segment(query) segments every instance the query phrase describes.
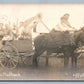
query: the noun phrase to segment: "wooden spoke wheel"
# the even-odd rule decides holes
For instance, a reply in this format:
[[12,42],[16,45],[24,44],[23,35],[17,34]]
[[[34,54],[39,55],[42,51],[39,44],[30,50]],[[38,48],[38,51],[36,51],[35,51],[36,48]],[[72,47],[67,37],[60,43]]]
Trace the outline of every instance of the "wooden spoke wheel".
[[17,66],[18,62],[19,55],[17,49],[12,45],[5,45],[1,48],[0,53],[0,63],[3,68],[13,69]]

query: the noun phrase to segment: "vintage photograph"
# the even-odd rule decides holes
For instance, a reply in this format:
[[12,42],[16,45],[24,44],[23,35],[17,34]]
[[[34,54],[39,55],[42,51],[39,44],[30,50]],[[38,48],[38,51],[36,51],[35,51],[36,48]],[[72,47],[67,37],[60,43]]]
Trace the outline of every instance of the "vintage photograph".
[[35,81],[44,80],[55,80],[55,81],[59,80],[64,80],[68,81],[73,80],[83,80],[84,82],[84,8],[83,10],[84,4],[0,4],[0,80],[19,80],[23,81],[28,80],[26,81],[32,80],[30,81],[37,80]]

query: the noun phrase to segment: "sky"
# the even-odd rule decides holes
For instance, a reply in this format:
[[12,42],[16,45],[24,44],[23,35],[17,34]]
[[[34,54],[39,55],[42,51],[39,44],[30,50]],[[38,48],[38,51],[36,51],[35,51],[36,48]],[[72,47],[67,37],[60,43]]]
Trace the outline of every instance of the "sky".
[[[10,21],[12,23],[16,23],[18,20],[18,22],[23,21],[29,18],[34,16],[39,13],[43,14],[42,15],[42,19],[45,24],[46,24],[49,29],[51,29],[55,27],[60,21],[60,17],[64,15],[65,13],[69,13],[70,15],[69,22],[70,22],[72,26],[78,29],[83,26],[84,26],[84,8],[83,10],[84,4],[0,4],[0,23],[8,23]],[[40,22],[37,27],[37,32],[48,32],[48,31]]]

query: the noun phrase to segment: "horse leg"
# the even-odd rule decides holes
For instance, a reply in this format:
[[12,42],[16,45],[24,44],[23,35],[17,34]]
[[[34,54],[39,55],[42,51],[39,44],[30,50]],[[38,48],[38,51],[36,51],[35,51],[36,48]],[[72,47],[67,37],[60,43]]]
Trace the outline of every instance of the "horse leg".
[[64,56],[64,68],[68,68],[69,58],[68,56]]
[[72,68],[73,70],[73,60],[74,60],[73,56],[71,58]]
[[77,57],[75,57],[75,69],[77,69]]
[[71,67],[73,70],[74,66],[74,52],[71,52],[71,61],[72,65]]
[[37,64],[36,60],[37,62],[36,58],[38,58],[36,56],[38,55],[34,54],[33,59],[33,66],[36,66]]
[[46,66],[48,66],[48,59],[50,54],[47,50],[46,62]]
[[33,66],[34,64],[37,68],[38,66],[37,56],[38,57],[46,50],[42,49],[44,50],[38,51],[36,52],[33,57]]
[[47,53],[46,60],[46,66],[48,66],[48,55]]
[[38,64],[37,57],[33,57],[33,66],[38,67]]
[[75,69],[77,68],[77,58],[76,54],[72,54],[72,69],[76,68]]
[[70,55],[69,47],[65,46],[66,47],[61,47],[63,48],[64,58],[64,68],[68,68],[69,59]]
[[36,67],[38,67],[37,57],[36,59],[35,57]]

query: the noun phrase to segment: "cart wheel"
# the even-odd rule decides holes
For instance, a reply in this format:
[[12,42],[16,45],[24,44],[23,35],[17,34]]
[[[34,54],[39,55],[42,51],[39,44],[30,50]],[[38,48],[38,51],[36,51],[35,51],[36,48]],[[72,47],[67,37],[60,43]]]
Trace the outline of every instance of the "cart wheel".
[[0,51],[0,63],[3,68],[13,69],[17,66],[18,62],[19,55],[17,49],[12,45],[6,45],[2,47]]
[[23,63],[26,65],[32,65],[33,57],[34,56],[24,56],[23,59]]

